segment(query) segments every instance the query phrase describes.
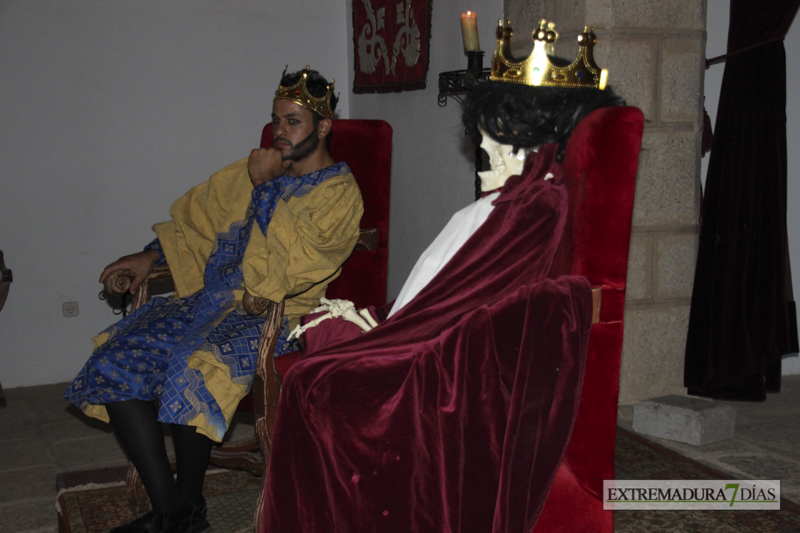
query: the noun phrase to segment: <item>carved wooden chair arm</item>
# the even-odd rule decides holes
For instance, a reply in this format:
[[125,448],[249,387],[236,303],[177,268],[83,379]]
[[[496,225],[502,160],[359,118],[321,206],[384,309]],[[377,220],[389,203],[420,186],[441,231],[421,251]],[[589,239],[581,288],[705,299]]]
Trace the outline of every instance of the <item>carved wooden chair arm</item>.
[[359,234],[359,238],[355,246],[355,250],[361,250],[366,251],[375,250],[378,248],[379,240],[379,232],[378,228],[361,228]]
[[[172,279],[172,273],[167,265],[157,267],[150,273],[137,290],[130,310],[134,310],[151,299],[150,286],[151,282],[167,281]],[[135,278],[135,273],[129,270],[119,270],[109,275],[104,282],[104,287],[107,294],[118,296],[126,294]],[[355,246],[356,250],[370,251],[378,249],[379,233],[378,228],[361,228],[359,234],[359,238]],[[259,315],[265,312],[270,300],[254,296],[246,291],[241,304],[247,313],[254,315]],[[10,270],[8,274],[10,279]]]
[[[155,267],[135,292],[131,310],[134,310],[150,300],[151,296],[150,287],[151,282],[167,281],[172,280],[172,275],[168,266]],[[112,295],[122,295],[128,292],[136,274],[129,270],[119,270],[109,275],[104,282],[105,292]],[[241,304],[247,313],[254,315],[259,315],[265,312],[270,302],[268,299],[260,298],[252,295],[246,291]]]
[[[128,270],[120,270],[112,273],[105,279],[104,286],[107,293],[115,295],[121,295],[129,291],[131,285],[135,277],[135,272]],[[172,275],[168,266],[155,267],[145,280],[145,283],[151,280],[164,280],[171,279]]]
[[[161,266],[155,268],[140,285],[133,297],[133,301],[131,305],[131,310],[134,310],[150,300],[151,295],[150,290],[150,281],[166,281],[172,279],[172,275],[168,266]],[[107,294],[118,296],[126,294],[130,289],[132,283],[136,276],[135,273],[129,270],[121,270],[111,273],[104,282],[104,289]]]

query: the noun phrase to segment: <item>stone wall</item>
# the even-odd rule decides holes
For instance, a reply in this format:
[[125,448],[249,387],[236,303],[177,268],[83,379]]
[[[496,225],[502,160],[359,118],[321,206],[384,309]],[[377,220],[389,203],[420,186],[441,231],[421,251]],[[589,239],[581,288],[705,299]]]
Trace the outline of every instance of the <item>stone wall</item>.
[[685,394],[682,384],[684,349],[696,257],[700,188],[703,75],[705,44],[706,0],[692,0],[505,0],[505,16],[516,30],[514,53],[527,55],[531,50],[530,32],[542,17],[555,22],[560,35],[556,49],[559,56],[574,58],[577,53],[576,37],[586,24],[594,27],[599,40],[594,52],[598,65],[609,70],[609,83],[628,103],[643,110],[646,121],[637,181],[628,271],[625,331],[621,370],[620,403],[633,403],[642,399],[673,393]]

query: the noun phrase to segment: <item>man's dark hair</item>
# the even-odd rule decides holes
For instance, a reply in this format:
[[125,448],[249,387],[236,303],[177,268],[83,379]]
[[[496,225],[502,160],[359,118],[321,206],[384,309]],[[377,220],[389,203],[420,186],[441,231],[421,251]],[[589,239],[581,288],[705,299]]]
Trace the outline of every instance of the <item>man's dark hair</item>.
[[[317,71],[309,69],[306,84],[307,91],[315,98],[319,98],[323,97],[327,94],[329,81]],[[286,74],[281,79],[279,85],[282,87],[290,87],[298,83],[302,74],[302,71]],[[335,111],[338,100],[335,94],[331,94],[330,101],[330,106],[331,112]],[[315,129],[323,118],[312,110],[313,125]],[[326,137],[326,147],[330,149],[332,131]]]
[[[615,95],[611,89],[536,87],[520,84],[490,81],[473,85],[469,90],[463,109],[462,119],[468,133],[477,144],[481,137],[478,126],[498,143],[510,145],[516,150],[520,148],[531,148],[547,143],[557,143],[559,147],[556,159],[561,161],[567,141],[578,122],[592,110],[604,107],[624,105],[624,101]],[[553,63],[558,64],[565,61],[550,57]]]

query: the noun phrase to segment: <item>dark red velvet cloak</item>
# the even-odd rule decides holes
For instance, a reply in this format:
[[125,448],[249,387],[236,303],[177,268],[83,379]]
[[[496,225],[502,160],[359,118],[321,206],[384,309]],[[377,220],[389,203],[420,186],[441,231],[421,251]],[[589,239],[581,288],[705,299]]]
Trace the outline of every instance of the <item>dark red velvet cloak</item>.
[[285,375],[272,442],[261,525],[261,532],[484,532],[529,531],[536,521],[568,440],[580,396],[592,308],[590,286],[582,276],[545,280],[564,227],[567,203],[560,165],[554,161],[556,146],[546,145],[528,159],[523,176],[509,178],[488,219],[415,299],[376,329],[360,336],[345,321],[327,321],[308,332],[308,353]]

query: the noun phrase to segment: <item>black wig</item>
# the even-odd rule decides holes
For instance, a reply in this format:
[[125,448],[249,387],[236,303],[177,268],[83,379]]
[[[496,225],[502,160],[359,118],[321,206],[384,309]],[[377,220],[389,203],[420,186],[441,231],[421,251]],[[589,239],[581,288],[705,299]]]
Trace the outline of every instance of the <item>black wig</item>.
[[474,85],[469,89],[463,110],[462,118],[468,133],[477,144],[481,136],[478,127],[499,143],[511,145],[515,151],[521,148],[533,148],[545,143],[555,143],[559,145],[557,160],[561,161],[568,138],[579,121],[591,111],[597,108],[624,105],[624,101],[615,95],[611,89],[536,87],[521,84],[488,81]]

